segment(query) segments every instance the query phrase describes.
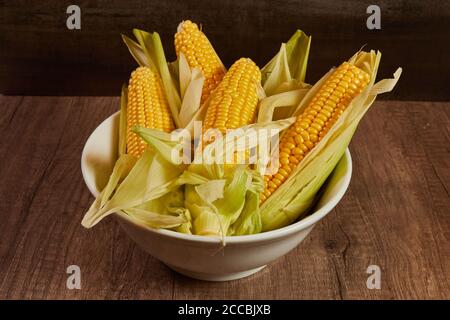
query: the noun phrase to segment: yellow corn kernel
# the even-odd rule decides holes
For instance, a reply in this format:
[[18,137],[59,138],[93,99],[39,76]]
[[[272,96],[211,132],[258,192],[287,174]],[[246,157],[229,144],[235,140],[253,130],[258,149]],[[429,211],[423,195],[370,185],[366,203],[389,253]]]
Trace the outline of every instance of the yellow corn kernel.
[[210,95],[213,90],[218,86],[224,76],[226,71],[221,61],[205,34],[198,28],[197,24],[189,20],[185,20],[178,26],[178,31],[175,35],[175,46],[177,57],[182,53],[184,54],[190,67],[199,69],[203,72],[205,79],[201,99],[201,104],[203,104]]
[[174,126],[160,76],[147,67],[139,67],[132,72],[129,82],[128,91],[127,116],[127,153],[139,157],[145,150],[147,146],[146,142],[140,137],[132,131],[134,125],[139,125],[148,128],[156,129],[167,132],[174,130]]
[[279,164],[279,169],[276,175],[272,176],[265,176],[265,189],[261,195],[261,202],[263,202],[288,178],[290,173],[307,154],[326,134],[355,97],[366,87],[370,80],[370,76],[365,72],[357,67],[345,61],[341,66],[339,66],[318,91],[302,114],[298,116],[295,123],[290,127],[286,131],[280,139],[280,150],[290,150],[289,154],[280,153]]
[[219,130],[222,134],[228,129],[235,129],[251,123],[254,121],[256,115],[258,102],[257,89],[258,84],[261,80],[261,73],[257,65],[251,59],[245,58],[241,58],[233,64],[217,88],[212,94],[203,124],[203,131],[213,128]]

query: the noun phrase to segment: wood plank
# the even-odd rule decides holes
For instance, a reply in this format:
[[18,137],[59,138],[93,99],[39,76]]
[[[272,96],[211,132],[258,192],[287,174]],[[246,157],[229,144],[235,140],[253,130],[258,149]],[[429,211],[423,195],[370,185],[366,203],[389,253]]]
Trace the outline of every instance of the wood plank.
[[[355,210],[347,209],[347,201],[341,202],[337,209],[337,213],[342,231],[348,238],[349,246],[346,251],[346,256],[351,258],[347,263],[348,267],[341,271],[345,283],[364,286],[364,280],[367,276],[364,271],[370,263],[379,265],[383,272],[382,291],[365,291],[373,297],[388,298],[438,298],[449,297],[448,284],[449,269],[444,265],[449,261],[448,239],[443,237],[450,227],[448,217],[449,199],[443,192],[443,187],[435,173],[430,170],[427,156],[432,148],[423,145],[424,132],[411,120],[411,110],[419,111],[423,114],[437,114],[444,104],[403,103],[394,102],[389,104],[377,103],[363,122],[352,143],[354,174],[352,181],[351,205],[358,204],[359,208]],[[436,131],[434,152],[443,156],[448,145],[448,140],[442,139],[445,122],[434,123]],[[355,287],[349,289],[349,298],[357,298],[361,292]],[[436,200],[446,202],[446,207],[435,208]],[[434,213],[440,215],[439,223],[433,217]],[[359,281],[346,281],[356,275]],[[436,187],[431,193],[428,187],[432,185]],[[438,228],[440,222],[442,230]]]
[[355,0],[337,1],[249,0],[212,2],[208,0],[191,0],[174,2],[134,0],[91,1],[83,0],[76,1],[81,9],[81,30],[67,30],[66,25],[68,2],[45,0],[40,1],[18,0],[3,3],[1,12],[0,39],[2,46],[0,53],[0,92],[5,94],[50,95],[118,95],[122,83],[128,80],[130,71],[136,66],[120,38],[120,33],[131,34],[132,28],[136,27],[160,32],[169,59],[174,60],[173,35],[179,22],[188,18],[202,23],[204,29],[227,66],[240,57],[249,56],[262,66],[276,53],[282,41],[286,41],[298,27],[313,37],[307,80],[313,84],[332,66],[340,63],[366,44],[365,49],[379,49],[383,54],[383,62],[380,68],[380,77],[390,76],[398,66],[403,66],[405,71],[395,91],[381,99],[432,100],[448,100],[450,96],[448,88],[450,68],[446,58],[450,50],[450,3],[446,1],[396,1],[380,0],[376,3],[381,7],[381,30],[368,30],[366,24],[368,3]]
[[[107,219],[91,230],[84,230],[80,224],[81,218],[93,200],[83,182],[79,166],[81,150],[89,134],[101,121],[118,108],[119,98],[97,97],[0,97],[2,112],[0,116],[0,178],[0,236],[0,299],[313,299],[427,299],[450,298],[450,231],[448,182],[449,178],[449,103],[405,102],[377,102],[362,122],[351,144],[354,170],[351,185],[346,195],[336,208],[318,224],[300,246],[256,275],[240,280],[223,283],[212,283],[193,280],[174,273],[158,261],[144,252],[131,241],[113,220]],[[66,290],[66,267],[72,264],[80,265],[82,272],[82,290]],[[381,290],[370,290],[366,288],[367,268],[371,263],[381,267]]]
[[[0,229],[2,236],[0,256],[0,297],[33,299],[50,298],[149,298],[170,298],[170,292],[163,288],[172,282],[172,273],[154,259],[135,247],[113,221],[107,221],[94,230],[85,230],[81,227],[80,222],[92,199],[82,180],[79,161],[82,148],[88,136],[101,120],[118,108],[118,98],[46,98],[26,97],[19,107],[15,120],[2,133],[5,138],[0,145],[1,155],[10,154],[1,165],[0,173],[4,182],[0,188],[2,222]],[[81,267],[83,290],[66,290],[66,268],[73,263]],[[136,288],[143,289],[135,293]]]

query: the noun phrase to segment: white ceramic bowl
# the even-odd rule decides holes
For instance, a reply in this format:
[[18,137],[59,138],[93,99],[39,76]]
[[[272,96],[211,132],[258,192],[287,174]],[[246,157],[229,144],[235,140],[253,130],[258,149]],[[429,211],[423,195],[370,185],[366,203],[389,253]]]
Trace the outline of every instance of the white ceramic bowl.
[[[213,281],[226,281],[246,277],[258,271],[295,248],[310,232],[316,223],[329,213],[342,198],[348,187],[351,178],[352,170],[351,156],[347,148],[345,154],[334,171],[313,213],[301,220],[286,227],[276,230],[253,235],[225,237],[226,246],[222,247],[221,239],[211,237],[181,234],[170,230],[156,229],[135,224],[124,215],[114,215],[121,226],[130,237],[147,252],[161,261],[174,270],[184,275],[197,279]],[[104,186],[111,172],[116,158],[118,123],[118,112],[101,123],[91,135],[87,141],[82,153],[81,166],[82,172],[86,185],[95,197]]]

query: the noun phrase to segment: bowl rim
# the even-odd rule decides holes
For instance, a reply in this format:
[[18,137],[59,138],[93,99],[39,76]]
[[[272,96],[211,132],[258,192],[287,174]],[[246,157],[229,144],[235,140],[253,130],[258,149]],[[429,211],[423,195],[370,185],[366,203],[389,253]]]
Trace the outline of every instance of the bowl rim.
[[[313,225],[327,215],[340,202],[347,190],[351,180],[353,168],[352,165],[352,158],[349,149],[346,148],[344,156],[345,156],[347,169],[343,177],[342,187],[336,193],[332,195],[329,201],[321,208],[301,220],[284,227],[277,229],[249,235],[231,236],[226,236],[222,238],[198,235],[185,234],[170,230],[153,228],[149,226],[140,225],[130,218],[128,218],[124,212],[112,214],[117,218],[138,228],[158,235],[191,242],[212,243],[222,242],[227,244],[248,243],[272,240],[290,235],[305,229]],[[84,181],[90,192],[95,197],[99,194],[99,190],[97,190],[89,173],[86,163],[88,146],[94,138],[94,134],[96,130],[107,122],[112,120],[119,115],[118,111],[105,119],[94,129],[86,141],[82,151],[81,162],[81,169]]]

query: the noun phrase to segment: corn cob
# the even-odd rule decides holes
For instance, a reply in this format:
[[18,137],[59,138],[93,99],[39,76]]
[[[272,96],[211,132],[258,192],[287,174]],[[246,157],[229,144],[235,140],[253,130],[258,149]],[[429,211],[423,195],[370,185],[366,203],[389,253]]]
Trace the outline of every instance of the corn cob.
[[366,87],[371,77],[365,72],[350,63],[345,62],[338,67],[322,86],[312,100],[305,109],[303,113],[297,117],[296,121],[283,135],[280,140],[279,165],[278,171],[273,175],[267,175],[264,177],[265,183],[265,189],[261,195],[261,202],[265,201],[289,176],[294,169],[309,152],[326,134],[355,97]]
[[175,47],[178,58],[181,53],[184,54],[191,68],[198,68],[203,72],[205,79],[201,99],[201,104],[203,104],[212,92],[218,85],[224,76],[226,71],[221,61],[205,34],[200,30],[196,24],[188,20],[181,22],[178,28],[178,31],[175,35]]
[[132,131],[134,125],[138,125],[149,128],[156,129],[167,132],[174,130],[174,126],[160,76],[147,67],[139,67],[131,73],[128,89],[127,116],[127,153],[137,157],[141,156],[147,146],[146,142],[140,137]]
[[212,94],[203,124],[203,132],[211,128],[217,129],[223,133],[228,129],[235,129],[253,122],[256,114],[258,102],[257,90],[257,86],[261,79],[261,74],[259,68],[251,59],[245,58],[241,58],[233,64],[217,88]]

